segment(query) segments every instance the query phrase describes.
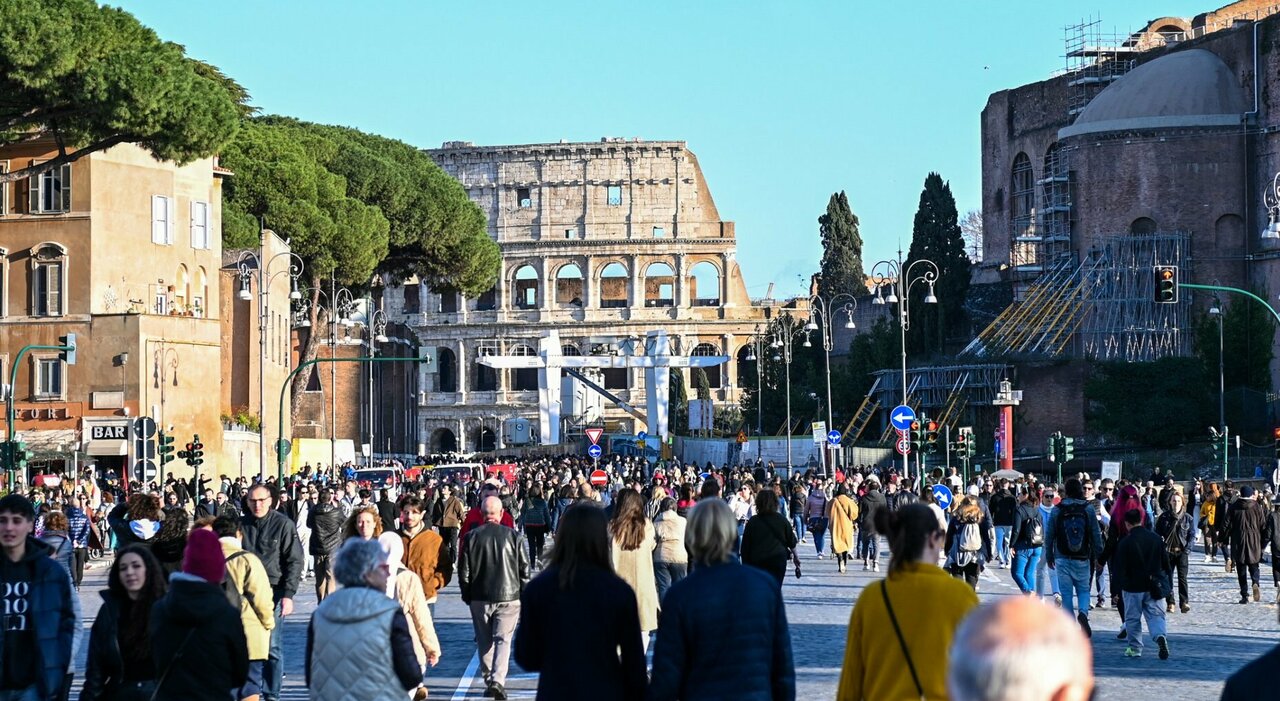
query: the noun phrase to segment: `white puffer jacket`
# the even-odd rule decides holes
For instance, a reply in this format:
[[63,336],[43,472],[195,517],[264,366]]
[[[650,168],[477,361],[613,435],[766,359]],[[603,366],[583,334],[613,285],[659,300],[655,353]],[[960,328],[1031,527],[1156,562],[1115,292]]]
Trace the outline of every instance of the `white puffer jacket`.
[[400,606],[382,592],[365,587],[342,588],[324,599],[312,616],[313,640],[311,659],[311,701],[404,701],[406,694],[395,672],[390,641],[393,616]]

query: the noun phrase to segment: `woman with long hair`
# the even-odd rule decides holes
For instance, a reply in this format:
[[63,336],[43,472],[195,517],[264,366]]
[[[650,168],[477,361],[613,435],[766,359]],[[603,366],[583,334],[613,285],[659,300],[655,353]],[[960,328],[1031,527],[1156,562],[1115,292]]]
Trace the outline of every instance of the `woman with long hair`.
[[779,512],[779,503],[776,492],[771,489],[763,489],[755,496],[755,514],[748,520],[743,533],[741,552],[742,563],[768,572],[781,586],[785,577],[787,564],[797,543],[795,534],[787,520]]
[[976,591],[979,575],[992,556],[992,526],[984,514],[976,497],[966,496],[956,509],[948,528],[945,550],[948,567],[953,575],[964,580]]
[[148,701],[154,692],[158,672],[153,661],[150,637],[150,616],[153,604],[165,594],[166,580],[161,565],[149,549],[142,545],[134,544],[121,549],[110,568],[106,590],[101,592],[103,601],[91,629],[84,684],[80,701]]
[[364,540],[373,540],[379,538],[383,532],[382,520],[376,506],[371,505],[355,509],[347,519],[343,528],[342,541],[345,542],[348,538],[358,537]]
[[520,521],[525,533],[530,553],[530,563],[535,569],[540,567],[546,537],[551,521],[551,514],[547,503],[544,498],[541,486],[535,484],[530,487],[522,508]]
[[157,557],[167,576],[180,570],[184,552],[191,524],[190,515],[182,508],[169,511],[165,515],[159,531],[152,541],[150,546],[153,554]]
[[627,701],[643,700],[647,682],[638,606],[633,588],[612,571],[608,516],[594,504],[584,503],[572,506],[561,515],[547,568],[527,584],[521,596],[521,610],[513,650],[516,662],[525,670],[539,673],[537,700],[571,701],[606,698]]
[[659,605],[652,557],[656,546],[655,532],[652,523],[645,517],[643,497],[634,489],[626,488],[619,491],[613,503],[613,516],[609,527],[612,543],[612,560],[616,574],[631,586],[636,595],[642,636],[642,649],[647,651],[649,633],[657,627],[657,617]]
[[108,513],[107,520],[115,539],[114,548],[121,549],[136,543],[144,543],[149,545],[151,540],[157,535],[165,518],[158,497],[146,492],[133,492],[126,501],[117,505]]
[[1123,624],[1125,613],[1124,598],[1121,594],[1122,590],[1115,578],[1116,566],[1110,562],[1121,540],[1130,530],[1125,518],[1128,511],[1136,509],[1142,514],[1142,525],[1151,526],[1150,517],[1143,505],[1138,488],[1132,484],[1126,484],[1118,488],[1111,513],[1111,520],[1108,526],[1101,560],[1107,564],[1111,579],[1110,588],[1113,604],[1122,622],[1122,626],[1117,638],[1126,640],[1127,630]]
[[895,511],[880,509],[875,516],[876,531],[887,536],[891,555],[886,578],[867,587],[856,601],[850,618],[845,655],[836,698],[840,701],[859,701],[867,699],[947,698],[946,675],[949,648],[959,622],[979,603],[975,591],[936,566],[947,537],[930,506],[911,503]]
[[848,493],[846,485],[842,483],[835,486],[835,497],[828,502],[827,513],[833,555],[837,562],[838,573],[846,573],[857,533],[855,528],[859,518],[859,505]]

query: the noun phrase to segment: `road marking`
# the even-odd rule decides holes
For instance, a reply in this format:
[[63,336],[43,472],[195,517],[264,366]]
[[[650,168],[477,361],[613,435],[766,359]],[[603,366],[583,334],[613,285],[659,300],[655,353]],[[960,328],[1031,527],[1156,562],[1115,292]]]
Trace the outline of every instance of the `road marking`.
[[478,652],[473,654],[471,659],[459,682],[459,684],[450,700],[452,701],[461,701],[467,697],[479,667]]

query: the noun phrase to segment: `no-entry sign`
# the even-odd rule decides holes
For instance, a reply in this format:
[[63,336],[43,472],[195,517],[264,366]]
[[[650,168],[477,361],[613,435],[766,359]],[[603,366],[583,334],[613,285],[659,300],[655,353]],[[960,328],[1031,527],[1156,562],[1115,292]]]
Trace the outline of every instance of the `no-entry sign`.
[[590,476],[590,483],[594,486],[600,487],[606,485],[608,481],[607,473],[603,470],[597,469],[592,472]]

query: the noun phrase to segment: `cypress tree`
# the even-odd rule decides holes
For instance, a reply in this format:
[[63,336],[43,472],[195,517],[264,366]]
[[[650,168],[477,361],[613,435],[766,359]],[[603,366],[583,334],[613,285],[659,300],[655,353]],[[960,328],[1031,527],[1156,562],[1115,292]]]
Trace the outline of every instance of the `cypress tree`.
[[[929,259],[938,266],[939,276],[933,287],[937,304],[923,303],[930,287],[922,282],[912,288],[910,306],[911,318],[908,333],[908,347],[912,352],[928,354],[945,352],[946,340],[962,331],[965,323],[964,305],[970,282],[970,261],[966,252],[954,197],[949,186],[938,173],[930,172],[925,180],[914,222],[912,239],[904,271],[916,260]],[[914,278],[929,269],[921,264],[911,271]]]
[[823,249],[818,286],[818,294],[828,298],[843,293],[859,296],[865,295],[866,291],[862,257],[863,242],[860,236],[858,218],[852,213],[845,191],[831,194],[825,213],[818,218]]

